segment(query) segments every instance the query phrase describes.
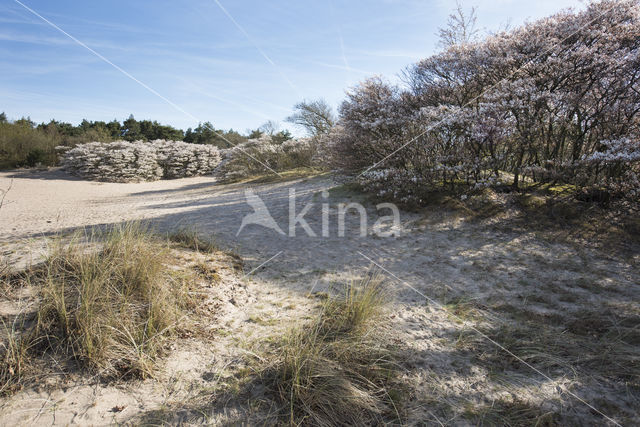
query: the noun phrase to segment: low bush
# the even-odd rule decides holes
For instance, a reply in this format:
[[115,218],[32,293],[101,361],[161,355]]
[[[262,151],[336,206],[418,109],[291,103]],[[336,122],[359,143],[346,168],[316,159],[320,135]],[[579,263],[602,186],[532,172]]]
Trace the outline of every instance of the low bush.
[[56,135],[51,135],[41,130],[32,128],[29,124],[20,122],[16,123],[0,122],[0,169],[27,166],[32,167],[38,164],[49,165],[55,164],[56,160],[56,155],[55,148],[60,142]]
[[231,181],[271,172],[273,170],[278,172],[302,167],[311,167],[318,166],[315,156],[317,151],[317,147],[313,139],[294,139],[285,141],[281,143],[275,143],[269,135],[253,139],[229,149],[222,151],[223,159],[216,173],[223,181]]
[[62,165],[65,170],[74,175],[87,179],[114,182],[149,181],[161,179],[170,179],[209,174],[213,172],[220,162],[219,150],[214,146],[190,144],[176,141],[157,140],[148,143],[140,141],[132,142],[121,141],[109,143],[93,142],[79,145],[62,153]]

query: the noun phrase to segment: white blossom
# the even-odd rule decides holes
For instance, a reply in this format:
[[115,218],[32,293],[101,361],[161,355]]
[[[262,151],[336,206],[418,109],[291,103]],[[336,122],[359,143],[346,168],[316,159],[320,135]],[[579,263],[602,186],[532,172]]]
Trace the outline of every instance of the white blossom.
[[133,142],[119,141],[110,143],[94,142],[79,145],[62,153],[62,168],[70,173],[87,179],[112,182],[131,182],[178,178],[210,174],[220,163],[220,157],[219,150],[213,146],[192,144],[176,141],[155,140],[151,142],[137,141]]
[[376,169],[361,176],[363,183],[377,193],[401,198],[416,197],[430,189],[462,183],[477,188],[506,184],[505,175],[516,185],[523,176],[533,180],[571,183],[577,187],[598,187],[633,199],[640,190],[640,147],[640,0],[604,0],[591,3],[582,12],[563,12],[487,38],[483,41],[455,45],[412,66],[405,72],[407,87],[392,86],[378,77],[366,80],[349,92],[341,108],[339,125],[330,136],[333,165],[345,174],[357,175],[375,165]]

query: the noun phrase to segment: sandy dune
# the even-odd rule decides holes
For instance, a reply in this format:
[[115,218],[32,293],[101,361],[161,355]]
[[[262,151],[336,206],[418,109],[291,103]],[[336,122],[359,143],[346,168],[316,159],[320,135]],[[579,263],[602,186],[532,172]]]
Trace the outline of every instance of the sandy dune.
[[[638,378],[626,381],[598,369],[569,353],[555,354],[541,342],[538,354],[514,345],[514,350],[543,370],[544,376],[509,358],[482,337],[476,336],[470,326],[493,330],[538,322],[559,337],[572,319],[590,315],[631,317],[640,314],[640,269],[637,255],[616,255],[565,242],[542,238],[536,233],[425,213],[401,213],[401,226],[392,237],[357,237],[358,216],[348,216],[346,238],[336,235],[336,202],[353,200],[354,195],[333,192],[327,200],[321,199],[319,192],[334,185],[327,177],[253,186],[283,230],[288,230],[289,187],[296,188],[298,213],[306,203],[315,202],[305,217],[318,236],[310,237],[300,228],[294,238],[251,224],[236,236],[243,217],[253,211],[245,201],[244,184],[220,185],[209,177],[129,184],[96,183],[76,180],[58,171],[30,172],[0,172],[0,189],[11,188],[0,211],[0,254],[18,264],[38,256],[48,235],[81,227],[117,223],[134,219],[147,219],[161,231],[188,226],[237,251],[246,260],[245,273],[272,259],[244,280],[246,301],[228,313],[224,320],[243,319],[258,312],[267,319],[294,320],[309,310],[306,296],[311,290],[322,291],[371,269],[371,258],[400,279],[389,278],[388,285],[395,291],[393,324],[411,354],[407,378],[417,390],[408,406],[410,424],[420,422],[466,425],[465,411],[504,407],[553,414],[587,424],[604,422],[597,414],[570,394],[574,393],[624,424],[640,424]],[[26,390],[4,401],[0,410],[3,422],[64,424],[68,423],[97,424],[135,419],[169,404],[188,400],[194,384],[206,383],[202,374],[228,365],[241,351],[222,351],[226,344],[242,347],[229,339],[213,349],[181,348],[169,358],[165,380],[147,380],[144,384],[107,386],[83,385],[53,392]],[[242,321],[227,325],[231,334],[270,335],[273,329],[266,326],[248,328]],[[242,414],[212,406],[210,421],[242,421]],[[330,203],[331,236],[321,237],[321,202]],[[597,338],[576,334],[576,343],[587,346]],[[375,206],[367,206],[370,226],[377,218]],[[548,359],[566,358],[560,363],[542,363],[540,354],[548,354]],[[282,309],[282,300],[291,301],[293,309]],[[166,377],[176,376],[171,389],[167,388]],[[188,372],[175,368],[187,359]],[[420,294],[445,305],[444,311]],[[128,408],[120,412],[111,411],[120,404]]]

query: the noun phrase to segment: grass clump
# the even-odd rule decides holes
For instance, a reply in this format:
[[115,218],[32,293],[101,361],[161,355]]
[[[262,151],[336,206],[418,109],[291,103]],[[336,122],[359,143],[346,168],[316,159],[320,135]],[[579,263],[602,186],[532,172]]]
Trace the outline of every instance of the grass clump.
[[[167,246],[154,238],[148,230],[136,223],[113,228],[103,235],[89,235],[85,246],[77,237],[67,244],[58,244],[35,275],[41,286],[41,303],[38,311],[34,339],[47,350],[70,355],[84,366],[104,377],[133,375],[145,377],[152,374],[154,361],[163,349],[164,338],[174,330],[188,299],[188,281],[167,266]],[[99,250],[92,250],[95,245],[101,246]]]
[[200,252],[211,253],[219,249],[212,240],[203,239],[196,229],[192,228],[181,228],[168,235],[169,240],[185,248]]
[[265,357],[267,361],[260,373],[260,380],[266,387],[277,407],[277,412],[282,421],[294,424],[329,426],[338,425],[371,425],[400,420],[398,405],[402,392],[397,379],[400,373],[396,362],[397,356],[383,335],[385,293],[378,279],[371,279],[359,284],[349,284],[341,297],[328,297],[319,316],[308,325],[291,331],[285,335],[272,352]]
[[[0,396],[10,395],[21,388],[25,377],[31,369],[28,356],[33,344],[32,340],[24,338],[25,325],[32,321],[32,316],[25,312],[28,307],[24,307],[16,314],[3,314],[0,318]],[[16,288],[23,284],[21,276],[13,272],[7,259],[0,259],[0,291],[3,299],[12,299]]]
[[361,337],[369,334],[373,325],[381,319],[388,296],[379,279],[375,278],[369,278],[364,283],[358,284],[352,283],[344,287],[343,294],[339,297],[328,297],[324,303],[322,312],[318,322],[321,333],[331,338],[337,338],[341,336],[348,336]]
[[2,321],[4,335],[2,343],[0,343],[0,396],[7,395],[19,389],[28,367],[28,353],[30,350],[30,344],[29,340],[23,339],[16,327],[17,326],[15,322],[9,326]]

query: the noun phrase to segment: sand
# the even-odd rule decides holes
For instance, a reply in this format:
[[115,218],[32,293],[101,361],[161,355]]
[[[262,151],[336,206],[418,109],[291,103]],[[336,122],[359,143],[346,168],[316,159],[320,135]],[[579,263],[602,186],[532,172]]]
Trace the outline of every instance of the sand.
[[[52,390],[44,388],[28,389],[1,401],[0,410],[1,424],[78,424],[91,425],[148,420],[158,416],[202,422],[241,422],[247,419],[241,408],[212,405],[205,410],[209,418],[201,419],[175,409],[215,381],[223,381],[255,339],[271,336],[307,315],[314,304],[308,293],[322,292],[365,274],[372,269],[372,260],[385,270],[387,286],[393,291],[391,323],[408,354],[407,380],[416,390],[407,406],[409,424],[469,425],[469,411],[502,416],[497,407],[543,414],[547,412],[588,424],[605,422],[572,393],[624,424],[640,424],[637,378],[626,383],[617,376],[583,369],[571,354],[548,356],[569,358],[565,363],[545,364],[543,375],[508,357],[484,338],[476,335],[473,328],[514,327],[540,318],[552,334],[562,334],[571,318],[593,310],[630,317],[640,314],[640,271],[638,254],[621,255],[542,236],[538,233],[479,221],[465,221],[439,212],[401,213],[401,225],[393,231],[393,237],[357,236],[358,216],[348,214],[346,237],[337,236],[337,202],[361,200],[360,196],[338,192],[323,200],[320,191],[336,186],[328,177],[249,186],[260,196],[281,228],[288,232],[289,190],[295,187],[298,213],[306,203],[314,203],[305,218],[318,236],[310,237],[299,227],[294,238],[257,225],[249,225],[236,235],[244,216],[253,212],[245,198],[246,184],[219,184],[211,177],[125,184],[89,182],[75,179],[58,170],[0,172],[0,189],[11,187],[0,210],[0,253],[15,266],[38,261],[50,236],[84,227],[115,224],[136,219],[148,220],[157,230],[166,231],[189,226],[243,257],[247,276],[228,277],[228,288],[221,290],[226,308],[216,317],[225,333],[212,342],[191,338],[175,345],[159,378],[134,383],[104,384],[78,379],[79,383]],[[330,237],[321,237],[321,202],[329,203]],[[541,358],[515,345],[513,352],[535,363]],[[369,228],[379,216],[375,206],[368,203]],[[4,315],[19,302],[15,299],[1,304]],[[541,345],[540,353],[551,350]]]

